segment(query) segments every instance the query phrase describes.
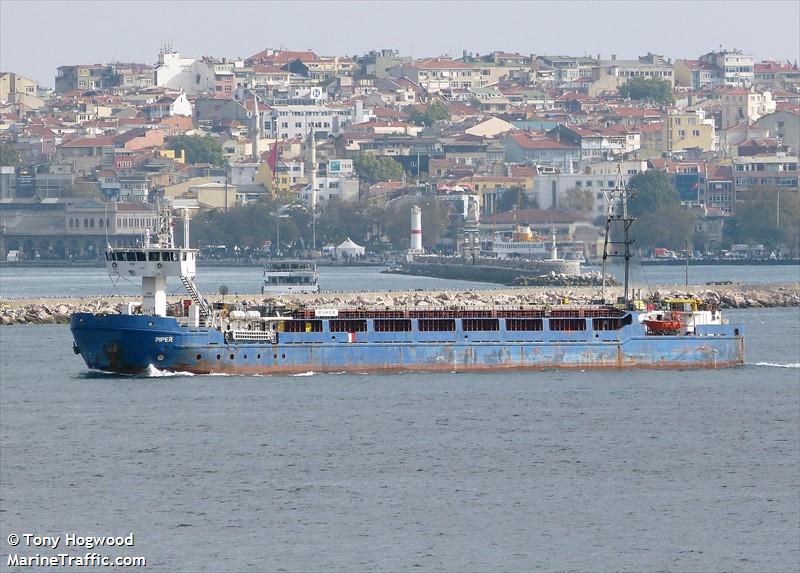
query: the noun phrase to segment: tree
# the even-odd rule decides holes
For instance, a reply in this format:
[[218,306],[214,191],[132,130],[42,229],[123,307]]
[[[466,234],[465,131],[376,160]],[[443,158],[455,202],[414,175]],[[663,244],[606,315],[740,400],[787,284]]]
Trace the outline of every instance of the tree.
[[0,143],[0,166],[9,166],[14,167],[20,164],[20,158],[16,149],[11,144]]
[[496,208],[497,213],[510,211],[516,208],[523,209],[538,208],[538,201],[536,197],[527,195],[522,187],[517,186],[501,190],[497,199]]
[[[723,232],[730,243],[763,244],[771,250],[782,248],[796,254],[800,246],[800,199],[795,191],[782,191],[775,187],[767,189],[763,187],[739,194],[736,215],[726,223]],[[778,194],[780,194],[780,209],[778,205]]]
[[349,237],[358,244],[365,246],[371,251],[378,250],[385,220],[385,212],[381,209],[362,203],[352,203],[333,200],[327,203],[317,219],[317,235],[319,244],[337,244]]
[[635,197],[630,200],[628,204],[630,213],[635,216],[652,213],[664,207],[680,204],[678,192],[672,184],[668,174],[662,171],[649,170],[635,175],[629,180],[629,187],[634,191]]
[[353,157],[354,168],[362,181],[369,183],[391,180],[397,181],[402,179],[404,172],[402,165],[390,157],[384,156],[379,156],[369,153],[360,152]]
[[80,198],[105,199],[98,183],[78,179],[74,183],[66,185],[63,191],[63,197]]
[[422,197],[415,200],[398,202],[387,210],[385,232],[394,248],[401,251],[410,248],[411,208],[413,204],[417,204],[422,210],[422,216],[423,246],[427,249],[432,249],[436,246],[448,227],[450,215],[448,208],[442,201],[437,201],[432,197]]
[[628,203],[629,213],[638,219],[633,227],[638,247],[664,247],[674,249],[684,248],[686,240],[691,238],[693,231],[694,216],[682,207],[677,192],[666,172],[652,170],[632,176],[628,185],[634,192]]
[[409,116],[409,121],[414,124],[428,127],[437,121],[449,119],[450,118],[450,114],[445,105],[438,101],[434,101],[428,105],[424,111],[421,110],[415,107],[411,112]]
[[573,187],[565,192],[565,206],[568,210],[585,213],[591,213],[594,209],[594,194],[592,190],[585,188],[579,188]]
[[[274,246],[277,236],[278,209],[282,206],[271,198],[265,198],[255,203],[236,207],[227,211],[213,210],[203,212],[192,220],[192,241],[196,244],[223,244],[231,248],[238,247],[246,254],[256,250],[258,255],[265,244],[271,242]],[[299,243],[301,236],[306,244],[310,243],[311,230],[309,220],[301,208],[287,212],[288,217],[280,217],[280,239],[282,252],[291,252],[291,245]]]
[[225,166],[225,159],[221,145],[216,139],[209,136],[186,136],[183,135],[170,138],[165,145],[166,149],[180,150],[184,151],[188,164],[207,163],[216,166]]
[[661,207],[656,211],[643,214],[638,218],[633,227],[635,240],[638,247],[664,247],[669,249],[678,250],[685,248],[686,241],[692,239],[695,216],[678,204],[674,204]]
[[619,95],[624,98],[628,98],[636,100],[651,99],[662,104],[670,104],[674,102],[671,86],[669,82],[655,78],[650,79],[642,78],[631,78],[619,88]]

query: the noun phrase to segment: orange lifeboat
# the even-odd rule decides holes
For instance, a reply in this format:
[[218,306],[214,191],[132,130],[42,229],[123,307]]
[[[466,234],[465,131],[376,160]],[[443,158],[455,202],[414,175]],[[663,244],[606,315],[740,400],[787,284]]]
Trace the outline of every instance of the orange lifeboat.
[[681,329],[682,325],[680,320],[666,317],[662,319],[645,319],[643,322],[650,331],[655,334],[675,334]]

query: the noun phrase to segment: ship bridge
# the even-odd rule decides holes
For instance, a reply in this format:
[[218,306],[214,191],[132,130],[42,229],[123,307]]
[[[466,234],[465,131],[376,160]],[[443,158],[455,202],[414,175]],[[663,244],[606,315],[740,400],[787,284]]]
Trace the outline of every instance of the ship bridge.
[[194,281],[199,250],[189,248],[188,223],[188,214],[184,209],[184,247],[176,247],[172,232],[173,226],[171,211],[167,208],[163,210],[159,219],[161,226],[152,244],[149,229],[145,235],[143,245],[139,247],[127,248],[107,248],[105,255],[107,272],[111,278],[140,277],[142,282],[142,313],[166,317],[166,278],[171,277],[178,277],[198,307],[199,314],[204,320],[211,314]]

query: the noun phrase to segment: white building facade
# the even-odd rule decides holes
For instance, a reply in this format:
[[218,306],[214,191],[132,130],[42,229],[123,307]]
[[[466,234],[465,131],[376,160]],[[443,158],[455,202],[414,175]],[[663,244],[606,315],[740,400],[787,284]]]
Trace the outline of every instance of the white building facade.
[[307,137],[313,126],[314,132],[322,132],[330,134],[337,134],[347,125],[364,122],[375,117],[370,110],[365,110],[361,101],[357,100],[353,106],[299,105],[277,105],[272,107],[264,113],[263,122],[263,132],[268,139],[291,139],[297,137],[303,138]]
[[213,69],[202,61],[194,58],[181,58],[179,52],[161,52],[159,56],[159,62],[155,70],[155,77],[156,85],[178,90],[182,90],[188,94],[193,95],[203,92],[215,90],[215,74]]

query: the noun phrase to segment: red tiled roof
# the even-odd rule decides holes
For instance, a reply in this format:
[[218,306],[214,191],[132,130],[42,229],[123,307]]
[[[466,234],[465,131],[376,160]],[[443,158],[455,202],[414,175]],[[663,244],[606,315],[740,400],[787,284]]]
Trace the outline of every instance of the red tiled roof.
[[275,66],[282,66],[289,62],[296,60],[303,62],[316,62],[321,59],[312,51],[291,51],[287,50],[281,51],[277,51],[271,54],[267,53],[272,50],[265,50],[252,56],[247,59],[253,61],[266,62]]
[[642,133],[660,132],[663,127],[663,122],[654,122],[652,123],[644,123],[639,125],[638,130]]
[[775,72],[780,71],[796,71],[799,69],[796,67],[788,64],[772,61],[762,61],[754,64],[754,73],[771,71]]
[[698,69],[713,70],[718,68],[715,65],[699,61],[701,60],[678,60],[691,69]]
[[782,111],[794,114],[795,115],[800,115],[800,105],[788,102],[778,102],[776,105],[776,111]]
[[375,107],[373,110],[373,114],[380,119],[406,119],[410,115],[404,112],[383,107]]
[[731,166],[726,166],[718,165],[712,167],[709,171],[707,178],[707,180],[724,181],[732,181],[733,177],[733,172]]
[[451,115],[476,115],[481,114],[479,110],[469,105],[454,102],[446,104],[446,106]]
[[459,62],[444,58],[428,58],[426,59],[418,60],[409,66],[418,69],[473,69],[477,66],[472,66]]
[[577,149],[576,145],[559,142],[552,138],[541,136],[532,136],[525,133],[515,133],[511,132],[508,137],[512,138],[521,148],[528,149]]
[[260,74],[270,73],[273,74],[290,74],[290,72],[283,70],[278,66],[266,65],[253,65],[253,73]]
[[536,171],[535,167],[519,165],[513,165],[510,167],[511,175],[514,177],[528,177],[536,175]]
[[74,148],[89,147],[95,147],[112,146],[113,142],[111,138],[105,137],[98,137],[94,138],[82,138],[70,141],[59,146],[60,147]]

